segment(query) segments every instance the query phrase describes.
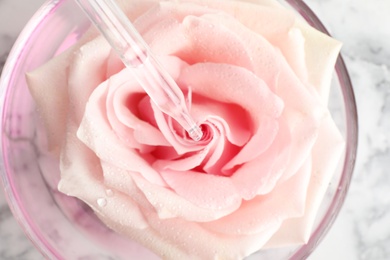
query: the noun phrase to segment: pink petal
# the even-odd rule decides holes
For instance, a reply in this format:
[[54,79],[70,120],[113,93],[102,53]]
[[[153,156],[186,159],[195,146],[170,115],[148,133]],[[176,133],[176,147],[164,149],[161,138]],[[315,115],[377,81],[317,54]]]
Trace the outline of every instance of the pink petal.
[[271,146],[274,141],[276,136],[279,129],[279,124],[277,120],[273,118],[269,118],[265,117],[262,121],[260,127],[257,132],[253,135],[249,141],[240,151],[237,156],[236,156],[224,166],[223,170],[228,171],[246,162],[248,162],[254,159],[266,151]]
[[107,224],[119,233],[124,234],[131,239],[135,239],[148,248],[159,254],[160,257],[170,259],[241,259],[253,253],[263,246],[277,228],[276,226],[265,231],[260,234],[250,235],[245,236],[241,235],[231,236],[214,233],[201,226],[196,223],[177,218],[169,219],[162,219],[153,211],[144,210],[149,227],[142,230],[128,226],[118,225],[117,223],[109,222]]
[[166,160],[157,160],[153,165],[153,167],[162,171],[168,169],[176,171],[183,171],[183,172],[194,169],[201,166],[206,173],[217,175],[223,175],[227,174],[220,169],[237,153],[238,149],[236,146],[231,145],[225,137],[224,129],[219,122],[219,119],[211,117],[203,123],[203,128],[209,125],[211,140],[204,144],[204,146],[201,150],[194,152],[187,152],[187,154],[180,158],[175,158],[175,160],[170,159]]
[[[107,96],[107,111],[110,121],[113,125],[113,129],[125,140],[128,138],[134,138],[137,143],[141,144],[157,146],[160,145],[168,145],[168,143],[159,130],[154,126],[140,118],[139,109],[150,109],[150,101],[143,89],[140,89],[138,83],[133,80],[129,80],[129,74],[131,75],[126,69],[122,73],[118,74],[111,79],[108,83],[109,92]],[[149,102],[147,103],[143,102],[140,108],[141,102],[145,97]],[[118,82],[114,80],[119,78],[122,82]]]
[[[145,229],[148,225],[144,218],[143,214],[132,199],[119,193],[114,197],[107,197],[106,192],[106,188],[102,181],[103,176],[101,167],[99,165],[99,160],[94,153],[90,150],[72,134],[68,134],[67,137],[61,160],[61,180],[58,187],[60,191],[70,196],[74,196],[84,201],[98,214],[104,215],[103,218],[113,222],[122,221],[124,225],[132,228]],[[105,198],[108,204],[104,207],[99,207],[98,202],[99,198]],[[116,205],[122,205],[120,208]],[[126,219],[122,218],[126,215]]]
[[148,11],[158,5],[159,0],[134,0],[130,1],[124,0],[118,0],[117,2],[118,4],[126,14],[126,15],[130,20],[134,22],[138,17],[141,17],[146,15]]
[[172,161],[180,157],[180,156],[175,150],[172,146],[166,147],[168,146],[162,146],[158,147],[155,147],[154,151],[152,152],[153,156],[157,159],[164,160]]
[[117,191],[127,196],[138,205],[141,209],[146,211],[155,209],[153,207],[145,197],[141,191],[137,186],[132,178],[133,172],[120,168],[105,162],[101,160],[101,165],[103,170],[104,184],[106,188],[106,194],[108,189],[112,191],[111,196],[107,195],[109,197],[115,196]]
[[[237,67],[230,65],[205,63],[191,66],[183,70],[179,83],[183,86],[190,86],[194,93],[203,97],[213,99],[218,102],[230,104],[235,104],[242,108],[249,114],[252,121],[252,128],[253,136],[234,160],[223,169],[227,171],[238,165],[251,160],[259,155],[267,149],[272,144],[278,128],[278,124],[275,118],[279,117],[283,107],[282,101],[271,92],[264,83],[250,72],[242,68]],[[224,91],[220,91],[223,86]]]
[[318,96],[309,91],[299,80],[288,65],[285,60],[281,65],[281,71],[277,87],[275,91],[278,96],[282,98],[285,103],[285,109],[282,116],[290,129],[291,135],[291,157],[284,175],[284,178],[288,178],[294,174],[300,167],[310,153],[318,134],[318,131],[320,123],[326,115],[326,109],[322,104]]
[[284,219],[298,217],[304,213],[307,190],[310,177],[311,167],[311,160],[308,160],[298,172],[298,173],[288,180],[278,184],[272,192],[266,195],[261,195],[249,201],[243,202],[240,208],[233,213],[225,217],[212,222],[201,224],[211,230],[221,233],[233,235],[242,234],[254,234],[263,232],[270,228],[280,225]]
[[112,129],[111,129],[107,118],[105,104],[106,106],[107,87],[104,83],[93,92],[87,105],[83,119],[77,132],[78,138],[97,154],[97,156],[102,160],[123,169],[140,172],[148,181],[162,185],[164,185],[164,181],[161,178],[158,173],[153,170],[146,158],[144,158],[132,148],[129,147],[120,140]]
[[[175,21],[180,23],[188,16],[198,16],[202,15],[206,13],[215,13],[216,10],[208,8],[207,5],[202,5],[190,3],[183,2],[178,5],[177,3],[166,1],[160,2],[155,7],[151,9],[146,13],[138,18],[134,23],[140,33],[144,34],[151,30],[154,30],[155,26],[161,29],[160,25],[164,24],[166,25]],[[168,26],[166,29],[170,28]],[[164,32],[167,30],[163,30]]]
[[[99,37],[94,40],[89,42],[80,48],[76,54],[74,60],[69,70],[68,87],[69,100],[71,100],[72,104],[70,108],[76,122],[81,122],[87,101],[94,90],[100,83],[106,80],[105,76],[107,68],[107,59],[109,56],[111,48],[103,37]],[[98,51],[99,55],[95,55]]]
[[139,173],[133,172],[132,177],[137,186],[142,192],[149,202],[155,209],[161,219],[180,218],[186,219],[187,221],[202,222],[210,221],[218,219],[233,212],[237,206],[233,204],[226,206],[230,207],[212,209],[206,207],[204,208],[199,206],[180,196],[170,188],[163,187],[152,183],[144,178]]
[[[66,125],[69,107],[68,84],[68,74],[70,65],[75,58],[75,54],[80,47],[95,37],[96,33],[89,31],[78,42],[67,50],[35,70],[26,74],[26,78],[30,92],[34,99],[37,105],[46,127],[50,149],[59,149],[59,146],[62,145],[66,132]],[[56,114],[52,112],[56,110]]]
[[328,186],[337,170],[337,168],[341,162],[340,159],[345,147],[345,143],[330,115],[328,115],[322,123],[319,132],[318,138],[313,148],[312,165],[312,169],[305,207],[305,213],[303,217],[285,220],[279,231],[274,236],[266,246],[270,247],[288,245],[299,242],[303,243],[307,242],[313,229],[315,219],[317,215]]
[[122,61],[118,55],[115,50],[112,49],[107,59],[107,65],[106,78],[109,78],[116,74],[121,72],[125,67],[125,66]]
[[[98,92],[96,95],[100,93],[101,95],[98,99],[106,99],[106,108],[101,108],[102,110],[106,109],[106,115],[111,128],[115,130],[115,134],[125,143],[132,148],[138,149],[143,153],[151,150],[147,143],[141,141],[135,137],[135,133],[139,128],[144,129],[149,132],[153,132],[154,140],[160,143],[165,140],[159,131],[149,124],[140,119],[130,111],[129,106],[133,107],[138,105],[133,103],[129,104],[128,100],[132,97],[138,95],[143,97],[146,95],[136,82],[131,78],[129,78],[129,73],[127,69],[125,69],[102,84],[107,91],[105,92]],[[90,102],[94,102],[92,99]]]
[[306,65],[305,40],[300,29],[292,28],[284,37],[280,37],[281,39],[277,42],[277,46],[279,47],[284,57],[290,66],[301,82],[307,84],[308,82],[308,69]]
[[205,173],[214,175],[223,176],[230,176],[231,173],[223,170],[223,168],[229,160],[233,157],[239,152],[240,148],[230,143],[226,137],[226,129],[229,130],[229,127],[224,128],[226,124],[222,118],[211,116],[210,115],[205,124],[210,124],[210,128],[213,131],[212,136],[212,140],[208,146],[208,151],[203,151],[209,153],[201,166]]
[[166,170],[186,171],[191,170],[202,164],[209,152],[209,148],[206,146],[205,148],[197,152],[196,152],[184,157],[178,158],[174,160],[170,159],[166,160],[158,160],[153,164],[153,168],[154,168],[160,172]]
[[213,175],[190,171],[182,172],[178,171],[164,170],[161,173],[163,178],[167,183],[179,196],[187,200],[200,208],[219,211],[222,210],[229,210],[233,211],[239,207],[241,203],[241,198],[236,191],[234,186],[229,178]]
[[[204,0],[187,0],[184,4],[180,5],[181,10],[189,9],[186,15],[191,15],[198,16],[209,13],[218,13],[225,12],[229,14],[246,26],[260,35],[266,36],[267,40],[272,40],[273,38],[286,33],[294,24],[296,16],[293,12],[281,6],[281,4],[272,0],[264,0],[260,3],[257,1],[248,2],[238,1],[232,1],[216,0],[212,1]],[[170,2],[164,2],[160,5],[173,13],[177,12],[177,4]],[[200,12],[194,12],[194,5],[191,3],[196,3],[195,7],[199,5],[207,6],[208,9],[204,10],[200,10]],[[184,18],[185,12],[179,12]]]
[[[152,149],[149,145],[157,146],[164,145],[168,145],[168,143],[162,134],[160,130],[155,127],[156,123],[150,103],[143,99],[149,99],[144,91],[133,77],[133,72],[137,74],[136,69],[124,69],[119,73],[110,78],[108,87],[109,91],[107,98],[107,113],[110,123],[120,137],[132,147],[140,149],[143,153],[148,152]],[[187,65],[174,57],[159,57],[161,64],[166,67],[173,78],[177,78],[183,66]],[[140,118],[145,114],[147,118]],[[149,122],[144,120],[150,120]]]
[[289,130],[284,122],[282,120],[280,124],[281,127],[274,141],[267,151],[256,158],[244,164],[234,172],[231,178],[234,184],[242,197],[246,200],[250,200],[256,196],[265,194],[271,191],[279,180],[282,177],[286,170],[290,161],[291,151],[291,143]]
[[142,35],[146,42],[150,45],[153,52],[159,55],[177,55],[182,50],[191,49],[191,43],[185,33],[181,24],[183,19],[189,15],[193,15],[197,16],[209,12],[216,12],[204,6],[195,5],[186,3],[177,4],[168,2],[160,2],[156,7],[152,9],[147,13],[137,19],[134,24],[137,29]]
[[216,120],[220,123],[222,128],[221,130],[225,135],[228,141],[235,145],[239,146],[243,146],[250,139],[251,133],[251,127],[252,123],[250,119],[249,113],[239,106],[234,104],[224,103],[209,99],[202,96],[195,95],[192,100],[191,110],[191,114],[201,122],[206,122],[211,120],[215,121]]
[[301,21],[297,20],[295,27],[301,31],[305,39],[305,56],[306,66],[308,70],[308,80],[311,87],[315,89],[321,98],[322,104],[327,105],[328,103],[329,93],[334,70],[334,65],[338,57],[342,44],[338,41],[324,34]]
[[245,69],[231,65],[223,64],[204,63],[191,66],[184,69],[178,81],[179,85],[184,86],[191,87],[194,93],[216,101],[223,102],[229,104],[235,104],[241,107],[250,114],[254,125],[253,128],[257,130],[261,123],[261,118],[266,115],[275,118],[279,117],[283,109],[283,101],[271,92],[264,82],[249,71]]
[[[228,35],[233,35],[231,36],[240,40],[243,46],[239,48],[239,46],[231,46],[234,48],[235,52],[230,51],[228,55],[221,55],[222,59],[216,61],[217,62],[226,63],[239,66],[247,69],[255,73],[260,79],[264,81],[271,90],[274,90],[277,80],[280,68],[280,61],[278,60],[277,51],[265,38],[260,35],[255,33],[236,20],[231,16],[222,13],[217,15],[216,14],[210,15],[207,14],[197,19],[200,23],[205,24],[204,27],[214,27]],[[245,64],[239,63],[230,63],[230,59],[226,58],[232,55],[245,55],[250,61],[250,66],[245,66]],[[226,43],[220,35],[219,40],[215,38],[215,42],[216,47],[225,45]],[[206,43],[211,36],[205,33],[204,33]],[[213,51],[218,53],[219,49],[213,49]],[[223,56],[225,56],[225,60],[223,60]],[[199,62],[203,62],[200,59]]]
[[285,11],[286,10],[279,2],[272,0],[260,0],[262,1],[254,0],[247,0],[244,2],[239,2],[231,1],[227,2],[223,0],[216,0],[211,2],[207,0],[186,0],[186,2],[195,3],[208,6],[210,8],[214,8],[218,10],[223,10],[230,13],[234,14],[238,14],[242,12],[248,14],[246,19],[252,19],[256,18],[256,11],[260,12],[262,9],[277,10]]
[[[65,137],[66,131],[66,127],[69,105],[67,89],[67,71],[68,63],[71,59],[71,53],[69,52],[52,60],[36,70],[27,74],[26,77],[30,92],[36,103],[40,114],[43,119],[48,138],[49,146],[50,150],[59,149]],[[53,111],[57,111],[54,114]]]
[[186,52],[179,53],[178,56],[189,63],[192,64],[199,62],[225,63],[234,65],[252,70],[253,67],[251,58],[246,47],[246,43],[228,28],[219,25],[215,25],[201,18],[189,16],[183,20],[183,29],[185,32],[187,37],[191,43],[191,49]]
[[187,139],[177,134],[175,130],[169,122],[169,120],[167,117],[156,105],[152,104],[152,106],[154,113],[157,125],[161,132],[169,143],[175,150],[177,154],[182,155],[188,153],[195,152],[199,151],[203,149],[205,144],[203,141],[197,142],[187,138]]

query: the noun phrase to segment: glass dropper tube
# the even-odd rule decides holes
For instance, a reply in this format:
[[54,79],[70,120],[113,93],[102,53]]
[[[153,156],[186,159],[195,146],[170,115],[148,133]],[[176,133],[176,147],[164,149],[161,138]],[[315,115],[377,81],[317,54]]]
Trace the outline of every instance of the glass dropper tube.
[[76,0],[80,6],[106,39],[119,56],[123,62],[145,91],[160,110],[178,122],[188,133],[193,140],[198,141],[202,138],[203,134],[200,128],[192,118],[187,107],[183,93],[179,87],[169,74],[154,56],[147,44],[121,9],[114,0]]

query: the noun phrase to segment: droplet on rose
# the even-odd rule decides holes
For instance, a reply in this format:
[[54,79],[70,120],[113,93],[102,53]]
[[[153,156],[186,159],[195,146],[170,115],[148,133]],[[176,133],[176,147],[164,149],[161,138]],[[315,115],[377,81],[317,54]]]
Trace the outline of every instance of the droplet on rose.
[[105,207],[107,204],[107,200],[104,198],[99,198],[97,201],[98,206],[101,207]]
[[111,189],[107,189],[106,191],[106,195],[109,197],[111,197],[115,194],[114,193]]

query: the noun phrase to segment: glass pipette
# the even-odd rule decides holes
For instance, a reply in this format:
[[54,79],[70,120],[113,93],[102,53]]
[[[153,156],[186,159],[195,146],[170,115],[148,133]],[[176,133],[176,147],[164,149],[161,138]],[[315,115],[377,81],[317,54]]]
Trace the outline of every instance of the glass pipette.
[[154,56],[147,44],[121,9],[114,0],[76,0],[92,22],[99,30],[119,56],[124,64],[131,69],[135,78],[159,109],[178,122],[188,133],[193,140],[198,141],[202,138],[203,134],[200,128],[190,115],[185,100],[183,93],[176,83],[164,68]]

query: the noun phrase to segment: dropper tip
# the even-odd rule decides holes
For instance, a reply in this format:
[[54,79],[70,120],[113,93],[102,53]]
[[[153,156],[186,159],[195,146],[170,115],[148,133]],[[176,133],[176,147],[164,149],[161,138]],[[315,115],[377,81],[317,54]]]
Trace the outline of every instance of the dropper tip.
[[203,133],[201,129],[198,125],[194,125],[188,132],[189,136],[195,141],[200,141],[202,139],[203,135]]

